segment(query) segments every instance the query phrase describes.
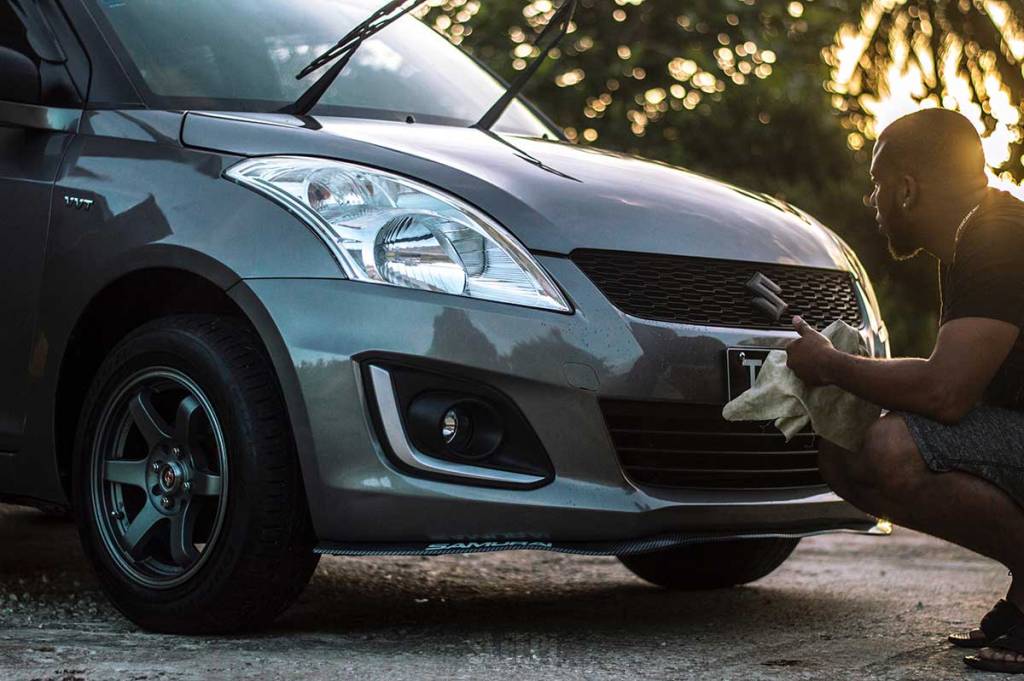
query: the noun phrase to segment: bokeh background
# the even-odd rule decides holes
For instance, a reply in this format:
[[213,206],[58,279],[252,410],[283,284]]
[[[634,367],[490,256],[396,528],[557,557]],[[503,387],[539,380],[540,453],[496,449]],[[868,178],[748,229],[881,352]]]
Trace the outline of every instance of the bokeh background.
[[[928,356],[934,340],[938,307],[936,264],[928,255],[906,262],[892,262],[866,202],[871,145],[880,130],[897,117],[922,107],[943,106],[966,114],[982,134],[993,183],[1015,188],[1024,178],[1020,104],[1024,91],[1024,2],[996,0],[583,0],[570,33],[526,89],[526,95],[555,121],[573,141],[669,162],[792,202],[833,228],[856,249],[874,282],[893,341],[894,354]],[[433,0],[418,11],[422,19],[506,78],[513,78],[536,52],[531,43],[556,9],[558,0]]]

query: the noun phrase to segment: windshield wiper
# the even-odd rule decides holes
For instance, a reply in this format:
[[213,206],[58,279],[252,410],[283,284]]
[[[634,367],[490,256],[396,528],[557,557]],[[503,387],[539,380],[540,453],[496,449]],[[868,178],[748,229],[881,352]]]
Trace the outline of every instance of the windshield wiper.
[[564,0],[547,25],[534,42],[534,46],[541,49],[540,53],[508,88],[504,94],[482,117],[473,127],[483,130],[489,130],[497,122],[514,99],[518,97],[524,87],[536,72],[552,50],[558,45],[567,33],[578,6],[578,0]]
[[315,106],[344,69],[363,42],[426,2],[426,0],[391,0],[354,28],[332,47],[317,57],[295,76],[299,80],[335,60],[334,66],[326,72],[301,95],[297,101],[279,110],[280,112],[302,116],[307,115]]

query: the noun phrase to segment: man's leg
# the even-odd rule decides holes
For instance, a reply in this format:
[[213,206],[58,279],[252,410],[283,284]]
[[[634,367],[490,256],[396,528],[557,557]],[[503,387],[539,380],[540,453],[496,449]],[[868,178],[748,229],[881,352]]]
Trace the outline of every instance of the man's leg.
[[1024,540],[1024,510],[1000,488],[978,477],[962,472],[935,473],[927,467],[902,417],[890,414],[882,418],[869,429],[861,451],[853,453],[824,441],[818,457],[822,475],[835,492],[865,512],[888,519],[897,524],[950,541],[1002,563],[1016,576],[1006,598],[1024,611]]

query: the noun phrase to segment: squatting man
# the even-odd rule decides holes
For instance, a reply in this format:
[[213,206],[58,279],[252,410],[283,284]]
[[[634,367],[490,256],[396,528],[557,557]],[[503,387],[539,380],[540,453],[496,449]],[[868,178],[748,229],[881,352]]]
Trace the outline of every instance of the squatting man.
[[874,359],[842,353],[798,316],[792,320],[801,337],[787,346],[788,365],[807,385],[835,385],[889,410],[868,429],[861,452],[850,452],[824,441],[819,457],[822,475],[837,493],[865,512],[961,545],[1004,564],[1014,576],[1008,592],[974,630],[948,636],[953,645],[982,649],[964,660],[971,666],[994,671],[1024,673],[1024,338],[1019,337],[1024,318],[1024,202],[988,185],[980,135],[966,118],[952,111],[931,109],[904,116],[885,129],[874,146],[871,165],[873,188],[870,201],[894,259],[907,259],[926,252],[939,261],[941,312],[937,339],[930,358]]

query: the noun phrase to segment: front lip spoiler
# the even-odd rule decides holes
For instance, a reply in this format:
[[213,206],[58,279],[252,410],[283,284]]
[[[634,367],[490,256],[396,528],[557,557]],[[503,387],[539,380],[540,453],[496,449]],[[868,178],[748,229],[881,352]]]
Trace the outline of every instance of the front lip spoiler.
[[729,532],[690,534],[674,533],[636,539],[605,541],[576,541],[562,542],[545,540],[471,541],[383,543],[361,542],[324,542],[316,547],[315,554],[345,556],[424,556],[523,550],[534,550],[593,556],[616,556],[642,554],[682,546],[745,539],[791,539],[838,533],[862,534],[887,537],[892,531],[891,525],[884,521],[862,523],[840,527],[784,531]]

